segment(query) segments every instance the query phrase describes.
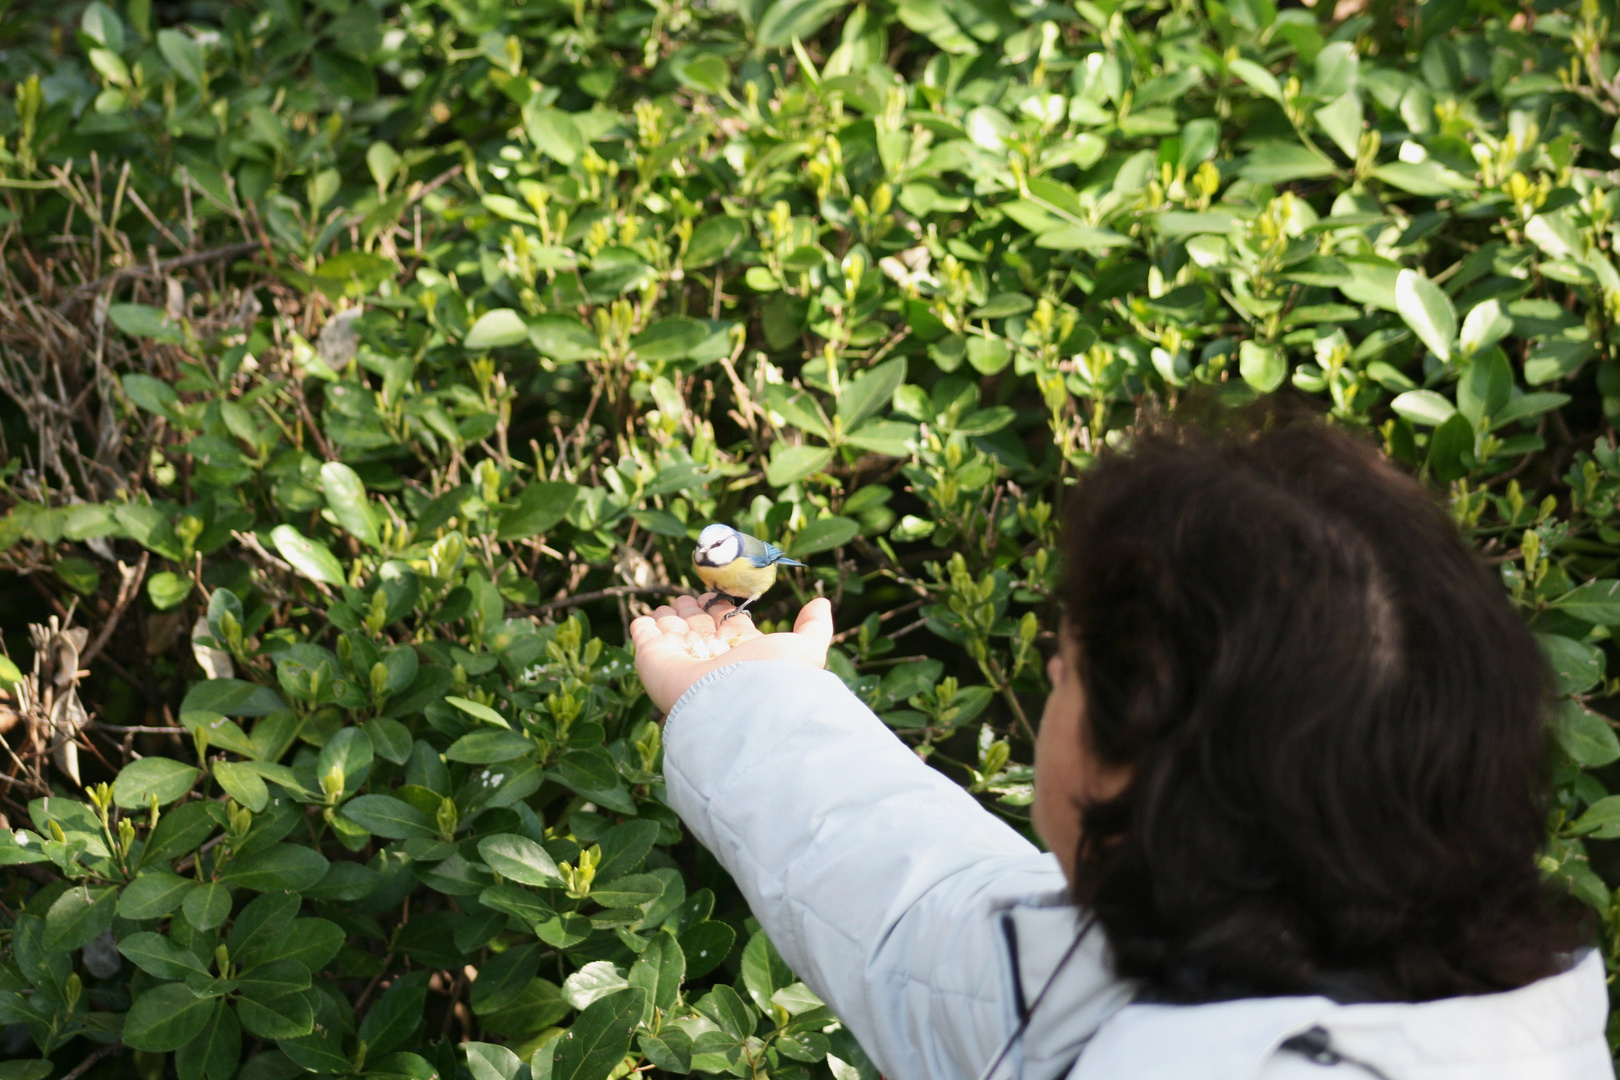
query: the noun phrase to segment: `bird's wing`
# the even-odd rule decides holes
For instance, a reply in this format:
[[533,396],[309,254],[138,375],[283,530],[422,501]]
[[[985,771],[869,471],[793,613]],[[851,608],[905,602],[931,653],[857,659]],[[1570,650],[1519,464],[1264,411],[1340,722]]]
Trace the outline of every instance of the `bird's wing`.
[[801,566],[806,565],[798,561],[787,557],[781,549],[767,542],[761,541],[765,550],[765,558],[767,563],[774,563],[786,566]]
[[740,544],[740,557],[746,559],[754,566],[762,568],[770,565],[780,557],[780,551],[772,545],[748,534],[739,532]]

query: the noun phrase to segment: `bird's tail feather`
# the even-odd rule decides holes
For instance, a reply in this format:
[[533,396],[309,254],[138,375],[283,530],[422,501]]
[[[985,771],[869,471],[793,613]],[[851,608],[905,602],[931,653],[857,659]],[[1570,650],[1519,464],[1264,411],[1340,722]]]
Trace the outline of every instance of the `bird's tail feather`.
[[776,561],[779,565],[790,566],[795,566],[802,567],[807,564],[784,556]]

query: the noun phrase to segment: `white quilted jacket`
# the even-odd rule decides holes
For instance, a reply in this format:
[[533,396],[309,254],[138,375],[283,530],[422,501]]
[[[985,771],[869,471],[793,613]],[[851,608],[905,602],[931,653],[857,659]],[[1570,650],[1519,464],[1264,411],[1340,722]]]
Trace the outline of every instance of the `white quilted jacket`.
[[[831,674],[788,662],[748,662],[715,671],[688,691],[670,714],[665,730],[667,801],[734,877],[783,957],[842,1018],[889,1080],[979,1080],[994,1063],[995,1080],[1408,1080],[1614,1080],[1604,1033],[1609,1003],[1602,963],[1593,952],[1563,973],[1517,991],[1415,1004],[1340,1005],[1321,997],[1253,999],[1197,1006],[1132,1005],[1132,987],[1111,975],[1101,932],[1092,932],[1052,978],[1076,933],[1078,917],[1055,859],[1038,851],[949,780],[925,765]],[[1315,1056],[1281,1044],[1313,1031]],[[1013,1040],[1021,1014],[1033,1005],[1026,1032]]]

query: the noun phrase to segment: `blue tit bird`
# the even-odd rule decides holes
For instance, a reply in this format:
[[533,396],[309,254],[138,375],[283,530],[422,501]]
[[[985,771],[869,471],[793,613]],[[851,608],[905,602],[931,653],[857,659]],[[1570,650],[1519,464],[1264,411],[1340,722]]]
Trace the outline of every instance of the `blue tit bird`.
[[717,523],[706,526],[699,534],[693,560],[696,572],[705,585],[717,593],[704,605],[704,609],[721,600],[728,600],[737,606],[723,617],[722,621],[742,611],[768,591],[775,582],[778,566],[801,566],[805,564],[787,557],[782,550],[771,544],[726,525]]

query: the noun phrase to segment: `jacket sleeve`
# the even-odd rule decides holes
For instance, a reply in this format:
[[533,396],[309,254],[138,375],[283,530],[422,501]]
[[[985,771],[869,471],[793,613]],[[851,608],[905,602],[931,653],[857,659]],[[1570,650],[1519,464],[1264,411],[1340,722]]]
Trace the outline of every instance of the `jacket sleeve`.
[[785,960],[832,1007],[890,1080],[976,1080],[1018,1021],[1000,907],[1012,899],[1063,890],[1058,865],[903,745],[833,674],[790,662],[754,661],[719,669],[690,688],[669,714],[665,730],[665,774],[669,804],[729,871]]

